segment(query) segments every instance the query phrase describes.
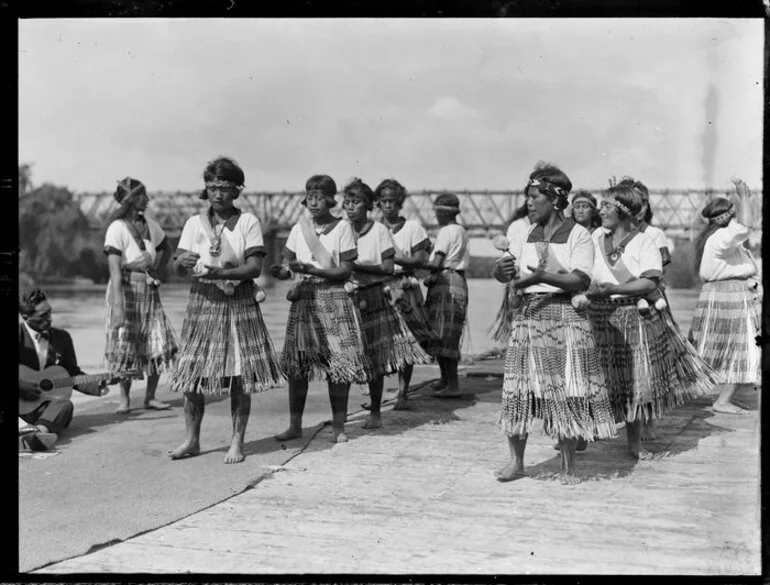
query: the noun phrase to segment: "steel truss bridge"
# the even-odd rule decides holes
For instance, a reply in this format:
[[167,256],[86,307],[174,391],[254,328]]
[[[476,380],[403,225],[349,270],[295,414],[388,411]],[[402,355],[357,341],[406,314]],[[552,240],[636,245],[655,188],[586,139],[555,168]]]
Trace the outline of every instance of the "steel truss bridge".
[[[715,196],[724,196],[723,191],[663,189],[650,191],[650,201],[654,216],[653,223],[665,231],[670,237],[689,238],[702,227],[700,212],[707,200]],[[505,229],[513,213],[524,201],[522,191],[467,191],[453,191],[461,201],[461,213],[457,220],[474,236],[492,235]],[[301,204],[305,192],[285,192],[243,192],[237,201],[239,207],[253,213],[261,220],[264,230],[279,236],[288,231],[296,222],[305,208]],[[158,221],[170,236],[178,236],[186,219],[207,209],[207,202],[198,198],[196,193],[170,192],[155,192],[150,194],[148,214]],[[94,229],[105,229],[108,216],[118,206],[111,193],[83,193],[75,195],[80,207]],[[403,216],[421,221],[432,236],[438,228],[432,208],[432,202],[442,191],[425,190],[410,193],[403,207]],[[340,215],[342,195],[337,195],[338,205],[332,210],[335,215]],[[597,188],[593,193],[601,193]]]

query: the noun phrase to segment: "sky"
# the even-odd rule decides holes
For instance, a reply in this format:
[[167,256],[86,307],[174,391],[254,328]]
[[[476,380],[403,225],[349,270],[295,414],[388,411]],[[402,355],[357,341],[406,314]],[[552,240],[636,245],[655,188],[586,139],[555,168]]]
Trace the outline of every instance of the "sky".
[[759,19],[38,19],[19,21],[19,162],[32,164],[32,183],[52,182],[78,192],[113,191],[117,181],[128,175],[142,180],[151,192],[200,189],[206,163],[220,154],[234,157],[245,170],[247,191],[303,190],[306,179],[316,173],[331,174],[340,188],[355,175],[373,186],[391,176],[410,189],[521,189],[538,159],[556,163],[569,175],[576,188],[605,187],[610,176],[632,175],[653,188],[731,188],[730,176],[740,176],[752,187],[762,186],[763,21]]

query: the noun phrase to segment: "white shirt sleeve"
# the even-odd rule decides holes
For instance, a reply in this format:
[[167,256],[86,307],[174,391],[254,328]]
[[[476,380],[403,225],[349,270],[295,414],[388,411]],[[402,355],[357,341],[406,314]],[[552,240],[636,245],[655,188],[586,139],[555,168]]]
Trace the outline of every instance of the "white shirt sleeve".
[[382,224],[376,223],[378,227],[379,252],[381,260],[383,260],[394,257],[395,253],[395,243],[389,229]]
[[595,245],[591,235],[586,229],[576,224],[570,235],[570,257],[569,261],[571,270],[578,270],[584,273],[589,277],[593,275]]
[[662,258],[659,249],[653,239],[648,237],[641,237],[645,235],[640,233],[640,238],[638,253],[639,253],[639,265],[640,275],[651,272],[656,272],[658,277],[662,275]]
[[124,256],[128,246],[130,236],[123,222],[119,220],[114,220],[108,227],[105,236],[104,246],[106,247],[110,246],[120,251]]
[[264,245],[263,236],[259,219],[255,216],[249,213],[244,219],[246,219],[245,227],[244,231],[245,249],[247,251],[254,248],[258,248],[260,250],[264,250]]
[[348,222],[343,220],[340,224],[339,229],[339,250],[340,258],[347,257],[346,254],[353,250],[357,252],[357,246],[352,228]]
[[427,240],[428,243],[426,248],[419,248],[430,252],[430,240],[427,232],[423,226],[418,222],[413,222],[413,227],[409,243],[410,249],[410,253],[413,254],[417,251],[415,248]]
[[449,229],[447,227],[443,227],[438,232],[436,241],[434,245],[434,253],[442,253],[445,257],[448,253],[452,244],[453,240],[452,236]]
[[749,228],[741,224],[733,219],[725,228],[719,229],[712,234],[709,238],[712,242],[714,253],[719,258],[725,258],[731,255],[734,250],[749,238],[750,232]]
[[194,251],[195,234],[196,230],[193,222],[196,221],[194,217],[190,218],[185,222],[179,241],[177,245],[177,249],[189,251]]
[[296,254],[297,248],[297,238],[298,226],[296,225],[292,227],[292,228],[285,244],[285,248],[291,252]]

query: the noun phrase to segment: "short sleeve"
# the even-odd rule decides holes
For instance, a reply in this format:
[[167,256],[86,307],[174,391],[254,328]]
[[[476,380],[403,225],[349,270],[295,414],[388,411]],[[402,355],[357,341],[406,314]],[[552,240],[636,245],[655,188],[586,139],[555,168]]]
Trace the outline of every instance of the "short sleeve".
[[116,220],[109,225],[105,235],[104,248],[104,252],[109,255],[110,254],[123,255],[128,247],[128,239],[129,235],[122,221]]
[[434,253],[438,254],[447,255],[450,248],[452,242],[452,238],[450,234],[450,230],[445,227],[440,229],[437,235],[436,241],[434,245]]
[[576,225],[573,229],[570,235],[570,267],[572,272],[578,274],[587,286],[590,282],[593,273],[595,248],[593,239],[588,231],[580,226]]
[[731,255],[733,251],[749,238],[750,232],[749,228],[733,220],[725,228],[719,229],[709,238],[713,243],[715,255],[719,258],[725,258]]
[[258,218],[252,214],[248,214],[242,219],[246,219],[244,235],[245,245],[245,249],[244,256],[247,258],[253,255],[258,255],[263,256],[266,254],[264,246],[263,236],[260,223]]
[[662,277],[662,258],[659,250],[652,238],[646,237],[641,237],[639,244],[639,261],[640,277],[644,277],[653,279]]
[[195,227],[193,223],[195,221],[195,217],[191,217],[185,222],[177,247],[177,254],[181,251],[192,251],[194,247],[195,235]]
[[389,229],[382,224],[378,224],[378,245],[382,260],[386,260],[395,256],[395,243]]
[[419,223],[415,221],[413,224],[413,228],[410,234],[410,239],[409,244],[411,253],[413,254],[421,250],[429,251],[431,247],[430,239],[424,227]]
[[358,256],[357,245],[352,228],[347,221],[342,221],[338,223],[339,236],[338,234],[339,255],[340,261],[350,261],[355,260]]

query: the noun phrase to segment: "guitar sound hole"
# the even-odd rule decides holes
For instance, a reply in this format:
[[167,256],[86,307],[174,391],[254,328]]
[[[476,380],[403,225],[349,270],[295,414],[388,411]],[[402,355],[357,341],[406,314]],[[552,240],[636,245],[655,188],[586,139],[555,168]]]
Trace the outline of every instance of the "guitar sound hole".
[[53,389],[53,384],[51,380],[46,379],[42,379],[41,381],[40,379],[38,386],[41,390],[45,391],[49,391]]

